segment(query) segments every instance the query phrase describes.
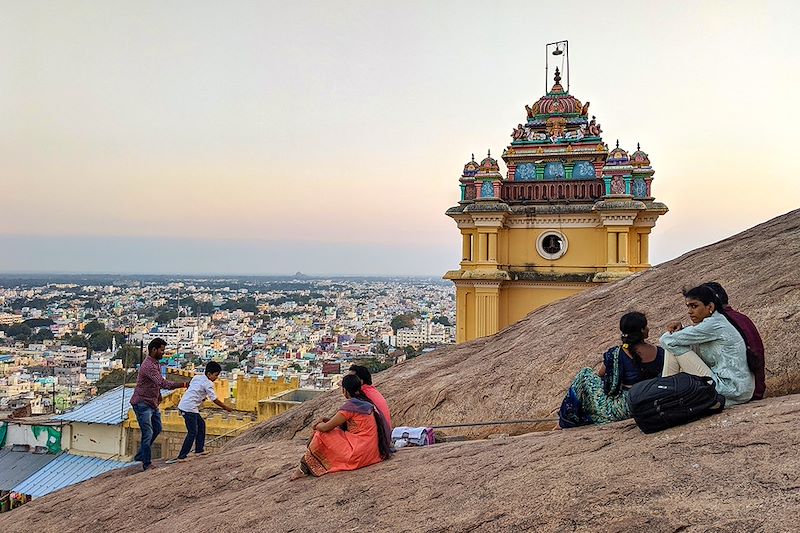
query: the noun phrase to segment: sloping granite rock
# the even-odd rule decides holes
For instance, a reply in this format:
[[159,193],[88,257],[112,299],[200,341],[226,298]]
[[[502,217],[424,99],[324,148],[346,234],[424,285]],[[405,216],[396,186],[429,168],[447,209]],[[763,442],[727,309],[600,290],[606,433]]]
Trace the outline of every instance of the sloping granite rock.
[[561,431],[530,433],[522,436],[440,444],[424,448],[400,450],[391,460],[364,469],[289,482],[286,477],[305,448],[300,440],[255,443],[230,448],[218,454],[142,473],[136,470],[117,471],[58,492],[0,516],[0,531],[7,533],[36,533],[175,531],[203,533],[267,531],[464,531],[694,532],[766,532],[797,531],[800,490],[800,396],[794,395],[738,406],[704,420],[651,435],[642,434],[631,422]]

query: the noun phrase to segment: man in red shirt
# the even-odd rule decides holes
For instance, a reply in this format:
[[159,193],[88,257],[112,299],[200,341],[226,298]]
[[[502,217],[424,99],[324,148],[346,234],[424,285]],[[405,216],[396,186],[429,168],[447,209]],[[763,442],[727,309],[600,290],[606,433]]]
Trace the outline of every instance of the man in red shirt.
[[169,389],[186,388],[189,384],[168,381],[162,377],[159,362],[165,353],[166,342],[159,337],[151,341],[148,346],[148,355],[140,366],[135,389],[130,401],[137,419],[141,432],[141,447],[134,460],[142,462],[144,471],[151,467],[151,447],[162,429],[159,405],[162,399],[160,389]]
[[392,427],[389,407],[385,399],[382,395],[372,384],[371,374],[365,366],[353,365],[349,368],[349,373],[358,376],[362,383],[361,389],[374,406],[376,407],[386,422],[390,432]]
[[734,324],[743,336],[747,349],[747,357],[748,365],[755,378],[755,388],[752,400],[759,400],[763,398],[766,389],[765,380],[765,358],[763,341],[755,325],[750,318],[730,307],[727,293],[719,283],[714,281],[703,284],[715,292],[723,306],[723,312]]

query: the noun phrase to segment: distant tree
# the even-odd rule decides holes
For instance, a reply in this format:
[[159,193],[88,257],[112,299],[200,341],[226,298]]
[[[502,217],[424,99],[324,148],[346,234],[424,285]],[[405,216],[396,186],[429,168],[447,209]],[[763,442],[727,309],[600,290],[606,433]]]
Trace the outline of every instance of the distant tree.
[[416,357],[422,354],[422,347],[418,348],[416,348],[413,346],[409,345],[404,347],[403,350],[406,354],[406,359],[411,359]]
[[170,309],[164,309],[166,310],[161,310],[155,318],[155,321],[159,324],[166,324],[170,322],[176,318],[178,318],[178,311]]
[[435,324],[440,324],[444,326],[449,326],[453,325],[450,322],[448,317],[444,316],[438,316],[434,318],[432,322]]
[[361,360],[358,362],[369,369],[370,373],[374,374],[391,367],[393,364],[389,362],[383,362],[375,358],[368,358],[370,359]]
[[132,344],[125,344],[118,349],[113,359],[119,359],[123,361],[123,365],[127,368],[133,368],[140,363],[140,347]]
[[221,365],[223,369],[227,372],[229,372],[237,368],[239,368],[239,364],[238,362],[230,361],[226,361]]
[[34,342],[41,342],[45,340],[50,340],[54,339],[54,335],[50,329],[45,327],[43,327],[39,329],[38,328],[37,332],[32,335],[30,339]]
[[27,325],[31,328],[34,329],[49,326],[54,324],[53,320],[46,318],[37,318],[33,319],[26,319],[23,323]]
[[19,323],[10,325],[6,332],[8,336],[13,338],[17,340],[25,341],[29,339],[32,333],[31,327],[24,323]]
[[213,313],[214,310],[213,305],[210,301],[197,301],[192,297],[188,297],[181,300],[181,306],[190,307],[192,315],[207,315]]
[[85,325],[82,332],[86,335],[91,335],[96,332],[105,330],[106,329],[105,325],[100,322],[96,319],[95,319]]
[[388,350],[389,348],[387,344],[383,341],[379,341],[376,345],[375,348],[375,352],[379,354],[388,354]]
[[222,309],[227,310],[241,310],[245,312],[257,313],[257,306],[255,298],[251,297],[241,297],[243,298],[230,300],[225,303],[222,307]]
[[77,334],[72,335],[66,335],[63,339],[66,344],[73,346],[84,347],[88,347],[88,339],[83,335]]
[[137,373],[134,371],[128,372],[126,377],[126,371],[122,369],[115,369],[98,380],[95,384],[97,388],[98,394],[102,394],[123,384],[123,383],[128,384],[135,383],[137,378]]
[[391,321],[390,324],[393,330],[394,334],[396,334],[398,329],[406,328],[410,328],[414,326],[416,317],[414,313],[406,313],[395,316]]
[[116,339],[117,344],[120,345],[124,343],[125,338],[124,334],[121,333],[103,329],[95,332],[89,336],[89,346],[94,351],[103,351],[111,349],[113,344],[114,339]]

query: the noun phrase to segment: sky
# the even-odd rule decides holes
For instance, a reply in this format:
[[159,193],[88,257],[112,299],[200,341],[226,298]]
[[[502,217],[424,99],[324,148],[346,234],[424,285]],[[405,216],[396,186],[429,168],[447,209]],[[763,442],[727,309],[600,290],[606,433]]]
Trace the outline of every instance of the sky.
[[792,173],[800,108],[793,98],[800,80],[798,2],[613,2],[323,1],[319,2],[77,1],[0,1],[0,272],[175,273],[263,274],[440,275],[459,266],[460,242],[457,227],[443,212],[458,201],[458,176],[472,152],[479,160],[489,148],[498,157],[530,104],[544,94],[545,43],[569,39],[571,94],[590,103],[610,147],[616,141],[632,152],[638,141],[656,169],[653,192],[671,211],[660,218],[651,238],[651,263],[660,263],[800,206],[800,181]]

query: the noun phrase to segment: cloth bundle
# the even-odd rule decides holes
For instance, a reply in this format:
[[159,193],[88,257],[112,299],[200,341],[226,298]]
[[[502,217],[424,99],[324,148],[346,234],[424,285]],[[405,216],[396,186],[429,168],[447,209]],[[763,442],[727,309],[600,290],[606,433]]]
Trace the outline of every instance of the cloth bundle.
[[392,432],[392,442],[393,446],[398,448],[406,446],[423,446],[433,444],[435,441],[433,429],[428,427],[395,427]]

